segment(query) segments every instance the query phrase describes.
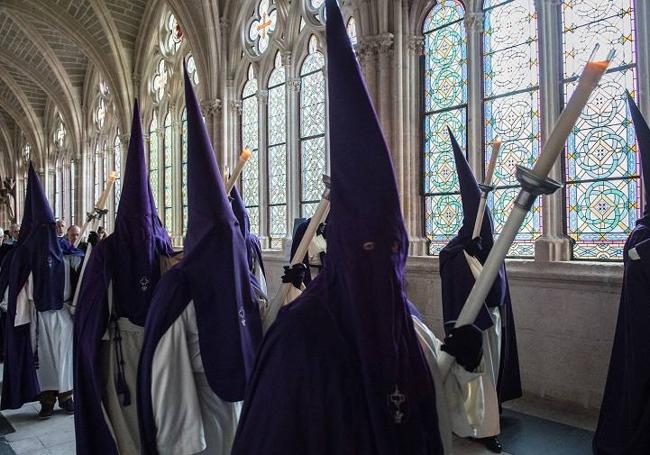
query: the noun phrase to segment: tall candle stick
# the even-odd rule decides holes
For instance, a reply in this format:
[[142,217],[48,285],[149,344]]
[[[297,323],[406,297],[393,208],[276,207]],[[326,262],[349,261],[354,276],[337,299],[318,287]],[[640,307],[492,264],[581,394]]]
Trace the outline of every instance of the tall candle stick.
[[[589,61],[584,69],[577,87],[559,118],[540,155],[532,171],[521,168],[518,176],[522,184],[522,189],[518,196],[505,224],[486,261],[478,277],[456,322],[455,327],[472,324],[475,320],[488,294],[514,240],[537,195],[551,192],[552,182],[548,181],[547,176],[560,153],[569,135],[593,91],[607,69],[614,55],[612,50],[604,61]],[[452,357],[444,353],[439,358],[439,368],[443,381],[447,377],[453,361]]]
[[483,184],[484,188],[479,204],[479,208],[477,214],[473,231],[472,239],[479,237],[485,213],[485,208],[487,204],[488,189],[491,185],[499,153],[502,143],[500,139],[497,137],[493,143],[493,152],[486,172],[486,176]]
[[104,190],[94,206],[94,210],[88,217],[82,228],[79,236],[77,240],[74,245],[76,247],[78,246],[85,232],[88,228],[90,224],[94,222],[97,218],[103,214],[109,195],[111,189],[113,185],[117,178],[117,173],[113,171],[109,176]]
[[240,155],[239,160],[231,177],[228,181],[226,185],[226,194],[230,194],[238,179],[243,170],[246,163],[250,158],[252,154],[252,152],[249,148],[245,148]]

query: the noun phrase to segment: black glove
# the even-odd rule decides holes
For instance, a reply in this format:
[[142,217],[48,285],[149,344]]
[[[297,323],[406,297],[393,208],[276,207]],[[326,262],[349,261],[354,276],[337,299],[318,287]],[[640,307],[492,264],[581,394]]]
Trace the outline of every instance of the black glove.
[[441,349],[454,357],[457,363],[464,367],[468,371],[473,372],[479,365],[483,355],[483,343],[482,332],[475,325],[465,325],[451,330],[449,334],[445,339]]
[[476,257],[482,250],[482,245],[481,238],[477,237],[466,243],[464,248],[467,253],[471,256]]
[[317,229],[316,234],[316,235],[320,235],[324,238],[326,239],[326,223],[320,223]]
[[295,287],[299,289],[304,281],[307,270],[306,266],[300,262],[292,267],[288,266],[284,266],[285,273],[282,278],[282,283],[291,283]]
[[93,231],[91,231],[88,236],[88,240],[87,238],[88,243],[95,247],[99,240],[99,237],[97,233]]

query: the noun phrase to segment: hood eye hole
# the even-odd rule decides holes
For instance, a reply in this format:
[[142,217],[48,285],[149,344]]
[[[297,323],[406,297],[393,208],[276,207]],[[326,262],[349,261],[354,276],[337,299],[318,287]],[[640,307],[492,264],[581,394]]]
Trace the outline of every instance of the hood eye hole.
[[397,241],[392,244],[392,252],[395,253],[399,253],[400,251],[400,245]]
[[374,250],[375,246],[375,243],[373,242],[367,242],[363,244],[363,248],[364,250],[369,251]]

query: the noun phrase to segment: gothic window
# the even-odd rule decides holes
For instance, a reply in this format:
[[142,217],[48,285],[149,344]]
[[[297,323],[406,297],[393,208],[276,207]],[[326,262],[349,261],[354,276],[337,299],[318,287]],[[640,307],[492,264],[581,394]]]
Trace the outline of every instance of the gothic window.
[[168,73],[165,62],[162,58],[157,65],[157,70],[152,80],[151,87],[152,92],[155,102],[161,102],[166,92],[168,80]]
[[[537,46],[537,19],[534,0],[484,0],[483,60],[485,147],[485,164],[489,162],[492,151],[492,142],[498,138],[503,142],[496,166],[492,183],[497,188],[490,195],[489,205],[494,219],[496,236],[500,232],[506,221],[519,190],[515,174],[517,164],[532,168],[540,150],[539,65]],[[527,257],[534,256],[534,242],[541,233],[541,199],[538,200],[519,231],[509,255]]]
[[257,7],[255,16],[251,19],[248,32],[249,45],[251,45],[254,53],[259,56],[266,51],[270,45],[273,33],[277,25],[277,10],[270,0],[260,0]]
[[199,80],[198,73],[195,60],[193,56],[190,53],[187,58],[187,69],[190,79],[194,85],[195,86],[199,84]]
[[154,112],[149,128],[149,179],[156,207],[160,207],[159,200],[159,151],[158,122],[156,112]]
[[54,133],[53,140],[54,144],[59,150],[63,148],[65,144],[66,130],[64,125],[60,117],[57,117],[56,126]]
[[63,202],[62,198],[63,184],[63,175],[62,170],[60,167],[55,170],[55,217],[60,219],[63,215]]
[[425,20],[423,29],[424,35],[424,161],[425,229],[429,242],[429,254],[437,254],[448,241],[457,234],[462,219],[462,207],[458,190],[457,176],[447,128],[451,129],[462,147],[466,147],[467,99],[467,48],[464,21],[464,8],[460,0],[442,0],[433,7]]
[[348,35],[353,46],[356,46],[358,41],[357,35],[356,22],[353,16],[348,21],[346,26]]
[[164,23],[164,29],[162,35],[163,39],[162,46],[164,51],[167,56],[173,56],[181,46],[183,38],[183,31],[174,14],[169,13]]
[[243,89],[242,96],[242,126],[241,131],[243,147],[247,147],[251,150],[252,154],[241,176],[242,183],[243,198],[249,213],[252,232],[259,233],[260,179],[259,140],[259,108],[257,96],[258,90],[258,84],[251,64],[249,68],[248,79]]
[[114,206],[116,212],[119,205],[119,201],[121,193],[121,159],[122,155],[121,151],[120,134],[119,129],[115,136],[113,147],[113,160],[114,166],[113,168],[115,173],[116,179],[114,183]]
[[94,199],[92,202],[93,206],[100,196],[102,190],[101,185],[103,173],[103,157],[101,151],[99,142],[97,142],[95,147],[94,166]]
[[75,224],[76,202],[75,198],[76,184],[76,168],[75,161],[71,159],[70,166],[70,210],[70,224]]
[[564,89],[564,101],[568,100],[577,84],[577,78],[596,44],[600,43],[603,54],[614,48],[616,55],[598,88],[592,96],[568,141],[565,160],[566,227],[568,235],[575,241],[573,253],[575,259],[621,259],[624,244],[639,214],[640,187],[638,153],[633,127],[626,105],[625,94],[626,89],[636,96],[637,69],[636,64],[634,8],[632,0],[563,0],[561,5],[563,38],[563,70],[561,75]]
[[300,147],[301,187],[300,191],[301,213],[303,217],[309,217],[313,214],[320,199],[323,191],[322,176],[326,171],[327,167],[326,130],[325,77],[323,72],[325,61],[325,57],[319,49],[317,37],[312,36],[309,41],[309,53],[303,62],[300,71],[301,84],[300,99]]
[[187,230],[188,214],[188,204],[187,181],[187,172],[188,150],[187,127],[187,113],[186,109],[183,109],[182,116],[181,153],[181,190],[182,204],[183,236],[184,236]]
[[287,231],[287,118],[286,76],[280,53],[278,51],[275,61],[275,67],[270,76],[268,86],[268,167],[268,193],[269,207],[268,211],[269,227],[269,235],[271,239],[271,248],[282,248],[282,238],[286,237]]
[[173,231],[173,179],[172,175],[173,171],[173,134],[172,127],[171,112],[168,112],[164,120],[164,148],[163,160],[164,205],[164,223],[170,235]]

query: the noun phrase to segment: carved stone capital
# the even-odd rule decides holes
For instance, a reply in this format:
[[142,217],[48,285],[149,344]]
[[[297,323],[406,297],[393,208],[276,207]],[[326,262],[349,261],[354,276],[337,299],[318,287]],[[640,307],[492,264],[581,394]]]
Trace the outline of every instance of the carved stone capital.
[[298,77],[293,77],[288,79],[287,83],[291,91],[298,93],[301,89],[301,79]]
[[122,144],[128,144],[128,143],[130,139],[130,135],[128,134],[120,134],[119,139]]
[[465,14],[464,22],[467,30],[472,32],[481,33],[483,32],[484,14],[481,10],[480,12],[470,12]]
[[421,56],[424,55],[424,37],[420,36],[413,36],[409,38],[408,44],[408,48],[410,52],[417,56]]
[[240,100],[234,100],[230,102],[230,109],[237,115],[241,115],[243,110],[243,102]]
[[269,92],[268,90],[259,90],[257,93],[257,97],[259,102],[264,105],[268,104]]
[[394,35],[390,33],[387,33],[376,36],[375,38],[378,54],[391,54],[394,50]]
[[282,64],[285,66],[290,66],[292,61],[292,52],[290,51],[283,51],[281,55],[282,60]]
[[208,99],[210,100],[205,100],[201,102],[201,112],[205,117],[218,115],[222,110],[222,101],[219,99]]

